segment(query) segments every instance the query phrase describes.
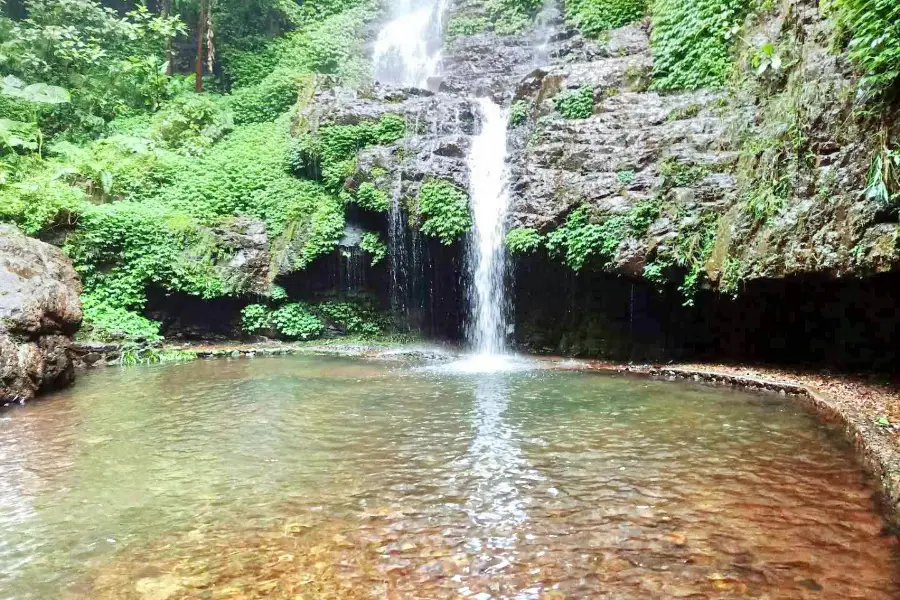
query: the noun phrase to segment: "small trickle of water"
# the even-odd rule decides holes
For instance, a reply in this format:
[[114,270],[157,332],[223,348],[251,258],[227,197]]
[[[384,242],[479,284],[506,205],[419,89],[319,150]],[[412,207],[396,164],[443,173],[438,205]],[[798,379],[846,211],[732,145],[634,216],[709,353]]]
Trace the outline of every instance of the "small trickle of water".
[[413,87],[427,88],[428,79],[436,74],[440,64],[442,43],[443,17],[447,7],[447,0],[426,0],[422,1],[406,0],[395,4],[393,12],[394,18],[381,29],[375,44],[373,59],[375,80],[380,82]]
[[469,159],[470,183],[470,198],[474,227],[469,237],[468,264],[471,285],[470,300],[470,317],[467,327],[467,338],[474,350],[481,355],[502,354],[505,346],[507,302],[505,291],[505,254],[503,242],[504,222],[508,206],[508,195],[505,166],[507,151],[507,113],[489,98],[477,99],[483,119],[481,133],[473,138]]

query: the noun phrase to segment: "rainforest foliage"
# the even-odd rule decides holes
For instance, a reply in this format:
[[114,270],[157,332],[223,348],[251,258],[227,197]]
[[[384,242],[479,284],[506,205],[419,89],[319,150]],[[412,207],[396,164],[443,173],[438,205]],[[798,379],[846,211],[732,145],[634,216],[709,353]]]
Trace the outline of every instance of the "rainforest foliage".
[[[290,135],[291,112],[299,97],[308,93],[317,73],[331,75],[352,86],[362,82],[369,71],[363,51],[362,27],[381,13],[378,5],[368,0],[326,0],[299,3],[292,0],[162,0],[151,3],[84,0],[11,0],[1,4],[0,35],[0,220],[16,223],[25,232],[63,244],[83,278],[86,331],[97,338],[157,338],[160,325],[141,316],[150,286],[207,298],[248,293],[254,284],[245,274],[228,267],[251,221],[262,221],[273,258],[270,276],[308,266],[315,258],[332,251],[343,233],[346,196],[341,178],[358,145],[384,143],[405,135],[405,122],[395,117],[350,128],[333,127],[322,132],[315,148],[323,173],[308,173],[297,167],[297,140]],[[314,329],[302,309],[290,304],[271,316],[273,324],[298,336]],[[373,210],[384,210],[385,200],[377,191],[357,200]],[[385,248],[376,235],[366,241],[374,260],[382,260]]]

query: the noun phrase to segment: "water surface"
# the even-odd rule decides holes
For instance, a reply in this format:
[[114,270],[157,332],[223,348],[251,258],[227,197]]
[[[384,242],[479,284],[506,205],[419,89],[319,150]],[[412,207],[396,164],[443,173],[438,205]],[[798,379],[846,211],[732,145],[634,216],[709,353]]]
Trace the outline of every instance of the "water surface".
[[650,599],[654,598],[885,599],[898,597],[900,585],[896,540],[878,535],[882,524],[873,509],[871,488],[840,438],[782,398],[681,384],[552,371],[456,374],[353,359],[322,357],[283,357],[205,362],[93,372],[81,378],[75,388],[41,402],[0,413],[0,597],[24,599],[314,598],[544,598]]

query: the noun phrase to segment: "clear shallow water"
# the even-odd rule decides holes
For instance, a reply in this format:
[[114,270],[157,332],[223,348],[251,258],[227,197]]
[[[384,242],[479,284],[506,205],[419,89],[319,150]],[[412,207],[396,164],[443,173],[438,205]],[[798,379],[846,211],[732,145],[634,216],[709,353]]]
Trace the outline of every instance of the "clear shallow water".
[[393,367],[386,363],[323,357],[282,357],[101,371],[84,376],[74,389],[45,401],[0,413],[0,597],[121,599],[214,598],[617,598],[895,599],[900,588],[897,545],[893,538],[881,537],[866,481],[837,437],[782,399],[678,384],[553,371],[460,374]]

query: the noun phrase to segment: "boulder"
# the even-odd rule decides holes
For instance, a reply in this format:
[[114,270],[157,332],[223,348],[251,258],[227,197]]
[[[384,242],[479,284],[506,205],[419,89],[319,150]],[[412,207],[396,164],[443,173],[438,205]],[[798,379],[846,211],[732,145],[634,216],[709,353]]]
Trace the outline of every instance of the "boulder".
[[82,286],[70,261],[58,248],[26,236],[10,225],[0,225],[0,402],[28,401],[41,392],[64,386],[72,381],[74,372],[70,346],[82,320],[82,310],[79,298]]

